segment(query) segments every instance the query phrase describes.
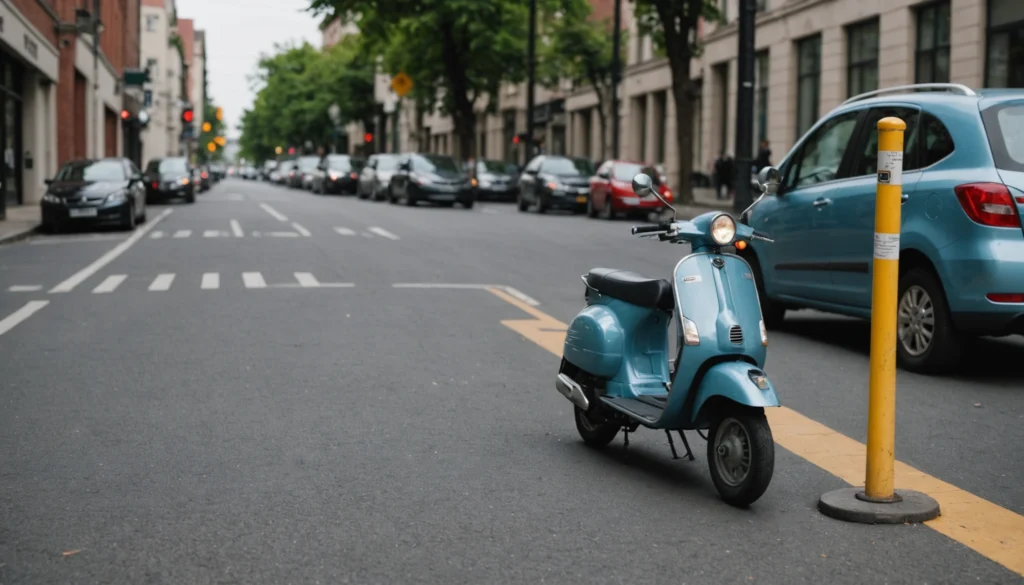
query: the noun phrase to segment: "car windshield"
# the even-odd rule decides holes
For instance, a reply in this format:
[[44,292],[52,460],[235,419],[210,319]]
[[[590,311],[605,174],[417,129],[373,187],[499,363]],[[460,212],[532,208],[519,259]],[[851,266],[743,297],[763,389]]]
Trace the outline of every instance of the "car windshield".
[[562,176],[589,176],[589,172],[575,161],[567,158],[551,158],[544,161],[541,172]]
[[996,167],[1004,170],[1024,172],[1024,103],[1014,102],[1010,104],[992,107],[983,112],[983,120],[986,128]]
[[513,164],[500,161],[487,160],[478,162],[477,167],[477,172],[482,174],[485,173],[512,175],[516,174],[517,169]]
[[328,168],[338,171],[361,170],[365,163],[364,159],[352,158],[345,156],[339,156],[335,157],[329,157],[327,161]]
[[661,184],[659,174],[653,167],[632,163],[619,163],[614,166],[613,171],[613,178],[618,181],[631,182],[634,177],[641,173],[647,174],[652,180],[655,185]]
[[170,158],[151,161],[147,167],[147,172],[154,172],[163,174],[170,173],[187,173],[187,166],[185,158]]
[[66,164],[57,172],[56,181],[86,182],[119,182],[127,179],[124,166],[120,161],[80,161]]
[[595,174],[595,167],[592,161],[585,159],[573,158],[572,161],[575,166],[580,170],[583,175],[588,176]]
[[417,155],[413,157],[413,164],[414,170],[424,172],[460,172],[460,167],[452,157],[436,155]]
[[314,156],[309,157],[303,157],[299,158],[297,162],[300,170],[305,171],[309,171],[313,170],[317,167],[319,162],[319,158]]
[[394,171],[397,166],[397,157],[391,156],[381,156],[376,159],[376,171]]

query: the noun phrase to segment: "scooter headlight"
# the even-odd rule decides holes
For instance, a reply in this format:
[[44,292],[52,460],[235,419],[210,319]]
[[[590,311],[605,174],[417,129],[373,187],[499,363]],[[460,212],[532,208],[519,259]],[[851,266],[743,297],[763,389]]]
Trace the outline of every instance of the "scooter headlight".
[[716,217],[711,224],[711,234],[714,241],[720,245],[726,245],[730,243],[734,240],[736,233],[736,224],[732,217],[726,214],[723,214]]

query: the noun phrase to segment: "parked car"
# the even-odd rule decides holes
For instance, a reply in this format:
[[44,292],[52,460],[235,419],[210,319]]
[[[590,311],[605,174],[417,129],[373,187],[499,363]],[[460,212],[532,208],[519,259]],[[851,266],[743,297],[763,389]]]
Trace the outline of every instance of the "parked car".
[[226,178],[227,173],[225,164],[214,162],[209,165],[207,170],[210,175],[210,179],[213,184]]
[[590,179],[590,192],[587,210],[590,217],[594,218],[600,216],[611,220],[621,214],[629,216],[645,218],[652,212],[660,213],[665,210],[664,204],[655,197],[639,198],[632,189],[632,179],[637,175],[643,173],[651,177],[653,184],[660,194],[671,203],[673,199],[672,192],[665,183],[662,175],[654,166],[630,161],[618,160],[610,160],[604,162],[598,169],[596,175]]
[[788,310],[810,308],[867,318],[871,312],[876,188],[878,180],[877,122],[892,115],[906,122],[901,185],[903,196],[898,295],[898,362],[909,371],[938,372],[956,365],[965,340],[973,336],[1024,334],[1024,230],[1020,221],[1024,207],[1024,144],[1019,138],[1024,127],[1024,90],[974,91],[960,85],[944,84],[942,93],[884,89],[851,98],[817,122],[788,153],[779,166],[783,178],[777,195],[766,197],[746,218],[751,227],[770,233],[775,243],[754,242],[744,252],[756,274],[766,326],[778,328]]
[[42,226],[45,231],[57,233],[70,225],[119,225],[126,229],[134,229],[137,223],[146,221],[146,190],[141,172],[130,160],[122,158],[106,158],[98,160],[79,160],[66,163],[58,171],[54,178],[46,181],[47,189],[40,203]]
[[518,169],[515,164],[497,160],[478,160],[469,170],[472,182],[477,200],[490,200],[515,201],[518,193]]
[[198,189],[200,193],[210,190],[214,182],[213,175],[208,165],[201,165],[196,169]]
[[347,193],[355,194],[360,173],[365,164],[364,159],[343,154],[331,154],[324,157],[318,168],[318,172],[313,178],[312,190],[317,193],[324,194],[343,194]]
[[518,210],[524,212],[533,206],[539,214],[551,209],[559,209],[570,210],[576,213],[586,212],[589,199],[591,170],[589,161],[585,159],[574,160],[564,156],[538,155],[527,164],[519,180]]
[[397,170],[391,178],[389,190],[389,199],[391,203],[403,202],[409,206],[414,206],[421,201],[425,201],[448,207],[458,202],[465,208],[472,208],[475,202],[475,196],[469,175],[464,168],[452,156],[414,153],[401,156]]
[[274,160],[265,160],[260,170],[260,178],[266,181],[275,182],[271,176],[272,172],[276,170],[278,166],[278,161]]
[[184,157],[155,158],[148,163],[143,177],[146,185],[146,198],[148,202],[178,198],[182,198],[189,203],[194,203],[196,194],[196,183],[193,179],[193,169]]
[[389,198],[390,183],[398,164],[399,155],[391,154],[374,154],[369,157],[363,167],[357,180],[356,195],[361,199],[371,198],[376,201],[382,201]]
[[313,154],[297,157],[293,166],[294,174],[289,173],[289,187],[310,190],[312,185],[313,177],[316,172],[321,158]]

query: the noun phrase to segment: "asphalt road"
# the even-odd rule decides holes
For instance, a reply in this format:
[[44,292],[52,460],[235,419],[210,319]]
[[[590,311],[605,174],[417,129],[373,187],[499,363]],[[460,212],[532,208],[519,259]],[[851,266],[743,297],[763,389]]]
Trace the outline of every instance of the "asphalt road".
[[[930,526],[856,526],[824,518],[815,508],[820,493],[849,484],[800,454],[778,447],[775,479],[764,497],[745,511],[721,503],[708,477],[703,441],[690,432],[697,461],[672,460],[663,435],[641,430],[625,452],[619,440],[603,452],[583,447],[572,422],[571,405],[552,388],[559,357],[500,323],[530,316],[483,285],[496,285],[557,320],[568,322],[583,303],[580,275],[595,266],[619,267],[667,277],[684,249],[630,237],[628,223],[517,213],[511,205],[482,204],[471,210],[397,206],[303,193],[261,183],[227,180],[192,204],[156,206],[133,236],[117,231],[36,237],[0,249],[0,336],[0,583],[306,584],[371,583],[687,583],[859,584],[864,583],[1020,583],[1021,575],[988,555],[1024,512],[1024,343],[1020,338],[978,341],[962,372],[942,379],[899,373],[897,459],[991,504],[978,513],[994,520],[991,546],[967,545]],[[857,321],[808,312],[771,337],[767,368],[786,406],[858,442],[865,441],[868,327]]]

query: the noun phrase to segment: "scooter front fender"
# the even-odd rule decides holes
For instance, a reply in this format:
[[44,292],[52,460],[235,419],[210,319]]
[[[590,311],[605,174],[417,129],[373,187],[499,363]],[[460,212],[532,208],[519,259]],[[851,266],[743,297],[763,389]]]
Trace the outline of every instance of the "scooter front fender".
[[738,360],[721,362],[711,367],[701,379],[697,388],[693,405],[693,428],[707,428],[715,414],[714,409],[723,400],[750,407],[779,407],[780,403],[773,385],[762,370],[747,362]]

